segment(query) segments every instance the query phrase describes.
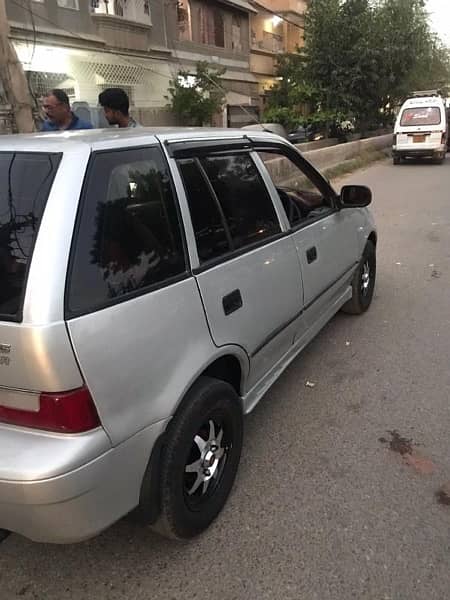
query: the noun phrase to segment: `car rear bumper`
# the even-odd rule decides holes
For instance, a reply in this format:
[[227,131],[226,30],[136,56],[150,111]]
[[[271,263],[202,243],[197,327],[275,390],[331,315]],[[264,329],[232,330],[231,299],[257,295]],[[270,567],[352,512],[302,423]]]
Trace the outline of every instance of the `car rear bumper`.
[[413,146],[412,144],[407,144],[405,145],[398,145],[394,146],[392,151],[394,156],[429,157],[435,157],[440,156],[446,152],[446,144],[441,144],[438,146],[432,146],[422,145],[418,144]]
[[[109,449],[74,469],[48,478],[40,478],[36,465],[39,460],[39,449],[35,447],[29,455],[32,468],[24,472],[27,479],[17,480],[3,478],[3,474],[6,470],[0,462],[0,528],[21,534],[37,542],[58,543],[73,543],[92,537],[125,515],[138,504],[142,481],[153,445],[165,428],[167,421],[161,421],[143,430],[118,446]],[[61,470],[61,456],[65,456],[63,436],[53,436],[61,446],[61,452],[56,452],[56,444],[51,466],[47,455],[44,472]],[[98,436],[103,430],[97,430],[88,435]],[[14,461],[14,453],[9,453],[9,461]],[[31,471],[35,471],[34,479],[28,478]],[[2,447],[2,431],[0,431],[0,447]]]

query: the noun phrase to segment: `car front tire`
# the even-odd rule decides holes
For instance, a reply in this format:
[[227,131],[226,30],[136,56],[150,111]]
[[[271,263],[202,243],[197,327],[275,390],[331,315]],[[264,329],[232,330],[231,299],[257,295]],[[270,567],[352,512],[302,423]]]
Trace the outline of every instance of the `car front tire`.
[[374,292],[376,273],[376,252],[375,245],[368,239],[361,260],[354,274],[352,281],[352,297],[342,308],[343,312],[350,314],[362,314],[368,309],[372,301]]

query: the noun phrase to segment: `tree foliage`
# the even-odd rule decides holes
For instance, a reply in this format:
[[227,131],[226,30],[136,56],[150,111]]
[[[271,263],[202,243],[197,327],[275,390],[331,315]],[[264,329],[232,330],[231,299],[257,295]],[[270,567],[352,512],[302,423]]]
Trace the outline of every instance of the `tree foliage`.
[[305,47],[295,55],[282,58],[279,67],[279,75],[283,78],[269,96],[269,105],[280,102],[295,114],[301,114],[301,104],[307,101],[315,113],[321,113],[329,118],[339,112],[355,120],[361,130],[390,118],[392,109],[412,90],[439,88],[450,81],[449,51],[431,30],[424,0],[314,0],[307,11],[305,25]]
[[225,101],[225,92],[221,85],[221,76],[225,73],[225,68],[211,68],[207,61],[199,61],[196,66],[195,74],[181,69],[170,83],[168,90],[169,106],[184,125],[201,126],[211,123],[212,116],[220,111]]

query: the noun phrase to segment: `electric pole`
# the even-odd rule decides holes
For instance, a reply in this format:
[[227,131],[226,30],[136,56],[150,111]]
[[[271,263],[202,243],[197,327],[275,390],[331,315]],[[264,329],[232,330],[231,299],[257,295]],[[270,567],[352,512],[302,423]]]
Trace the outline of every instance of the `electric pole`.
[[19,133],[28,133],[35,130],[32,111],[32,103],[27,81],[23,69],[13,45],[9,38],[9,25],[6,11],[5,0],[0,0],[0,80],[3,86],[7,101],[11,106],[16,127]]

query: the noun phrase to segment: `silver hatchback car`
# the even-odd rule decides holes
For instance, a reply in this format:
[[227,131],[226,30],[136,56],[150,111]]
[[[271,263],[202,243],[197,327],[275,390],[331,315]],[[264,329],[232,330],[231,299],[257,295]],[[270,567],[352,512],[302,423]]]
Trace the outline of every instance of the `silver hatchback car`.
[[346,185],[339,195],[290,143],[270,133],[198,129],[156,130],[144,129],[88,131],[0,137],[0,528],[43,542],[69,543],[93,536],[133,510],[162,533],[175,538],[188,538],[204,530],[219,513],[232,487],[241,454],[243,415],[251,410],[286,367],[339,309],[362,314],[371,304],[375,282],[377,233],[367,206],[372,198],[369,188]]

